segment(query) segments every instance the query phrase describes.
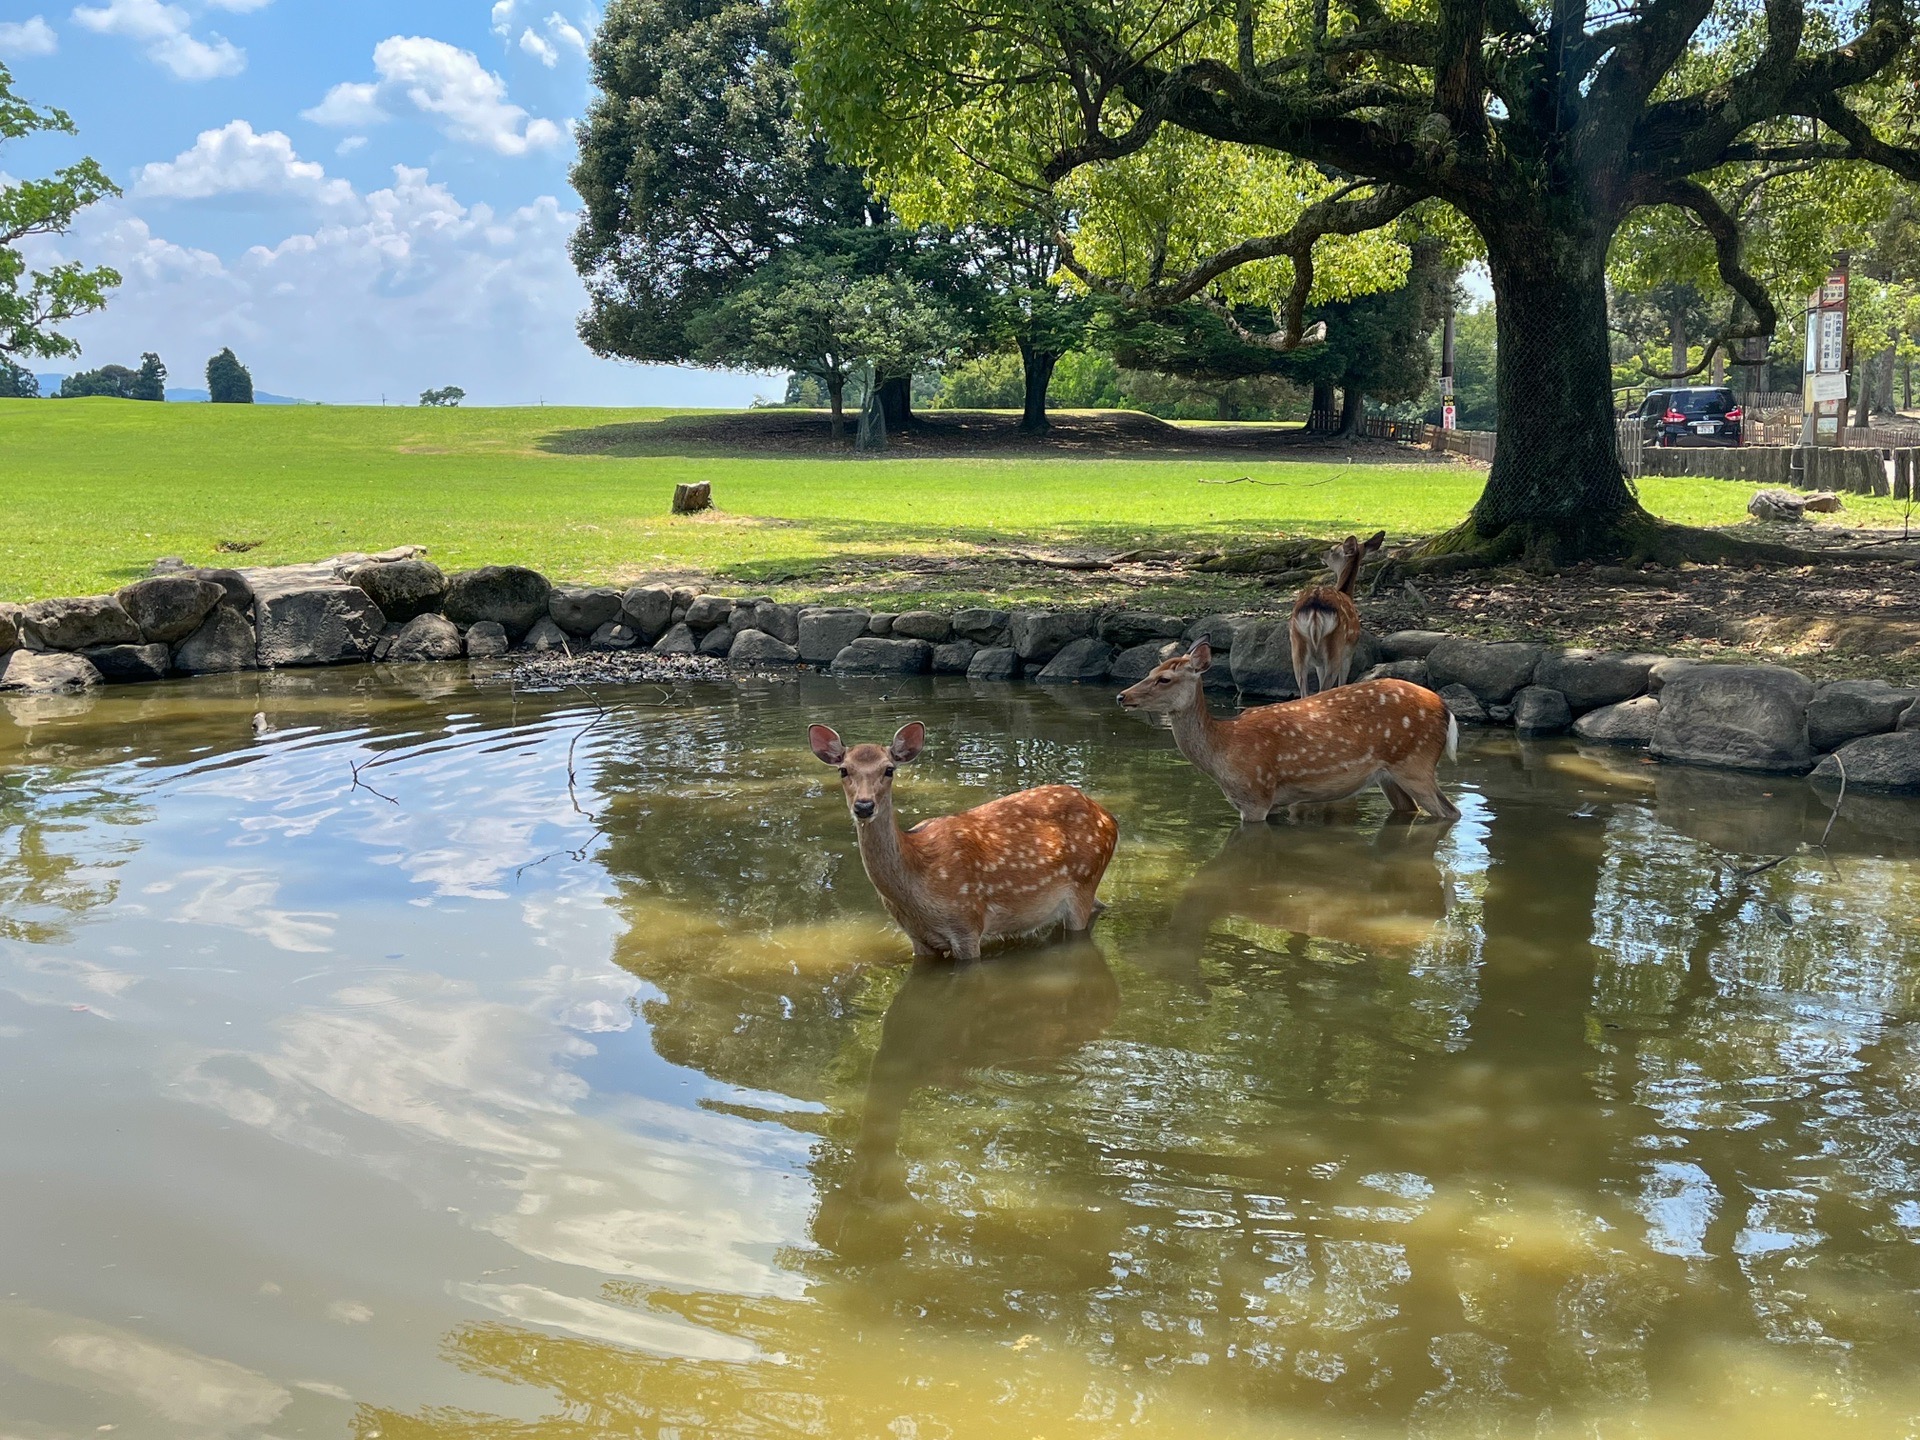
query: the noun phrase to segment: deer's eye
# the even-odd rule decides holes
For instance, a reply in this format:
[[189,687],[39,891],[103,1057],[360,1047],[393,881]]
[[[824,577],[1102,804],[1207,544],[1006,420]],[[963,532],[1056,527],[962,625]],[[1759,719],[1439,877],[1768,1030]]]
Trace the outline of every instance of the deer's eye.
[[883,776],[889,778],[893,776],[895,772],[895,768],[892,766],[887,766],[883,772]]
[[849,769],[845,767],[839,767],[839,773],[842,779],[849,778],[850,774]]
[[1170,683],[1172,677],[1166,676],[1161,676],[1157,678],[1156,683],[1162,685]]

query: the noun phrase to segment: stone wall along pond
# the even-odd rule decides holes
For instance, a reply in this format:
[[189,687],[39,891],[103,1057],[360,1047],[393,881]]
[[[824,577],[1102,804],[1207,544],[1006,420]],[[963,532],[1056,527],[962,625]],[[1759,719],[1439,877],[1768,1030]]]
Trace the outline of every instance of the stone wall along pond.
[[[1257,703],[1296,695],[1284,616],[1221,613],[1190,619],[1121,609],[1096,611],[967,609],[894,613],[843,606],[801,606],[654,583],[624,589],[560,585],[523,566],[490,566],[446,576],[415,546],[274,569],[195,569],[163,561],[154,575],[110,594],[0,606],[0,692],[57,693],[163,677],[298,666],[498,659],[515,652],[648,652],[757,668],[808,665],[846,676],[963,675],[977,681],[1126,685],[1201,637],[1220,655],[1208,683]],[[1867,788],[1920,793],[1920,691],[1877,680],[1842,680],[1818,686],[1791,669],[1464,638],[1434,630],[1364,636],[1355,658],[1355,678],[1400,678],[1434,689],[1462,724],[1511,726],[1526,737],[1570,733],[1588,742],[1642,745],[1661,761],[1811,776]]]

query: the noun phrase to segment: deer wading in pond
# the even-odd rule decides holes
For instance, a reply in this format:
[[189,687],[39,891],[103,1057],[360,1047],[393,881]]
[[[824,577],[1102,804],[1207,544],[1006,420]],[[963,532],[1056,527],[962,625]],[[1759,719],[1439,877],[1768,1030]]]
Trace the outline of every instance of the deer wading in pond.
[[1309,696],[1309,675],[1317,676],[1317,689],[1324,690],[1345,684],[1361,628],[1358,612],[1352,597],[1354,583],[1366,556],[1378,550],[1385,539],[1381,530],[1363,542],[1350,535],[1326,553],[1326,562],[1336,578],[1334,585],[1311,587],[1297,595],[1289,621],[1292,666],[1300,696]]
[[1460,813],[1440,790],[1435,771],[1442,756],[1453,758],[1458,734],[1454,718],[1436,693],[1410,682],[1388,679],[1343,686],[1307,698],[1249,709],[1225,721],[1210,715],[1201,680],[1211,663],[1211,647],[1201,640],[1186,654],[1168,659],[1116,698],[1124,707],[1167,715],[1180,753],[1215,780],[1246,823],[1264,821],[1277,806],[1338,801],[1378,783],[1397,812],[1420,810],[1449,821]]
[[1070,932],[1084,932],[1103,907],[1095,894],[1116,846],[1117,825],[1112,815],[1073,786],[1050,785],[1005,796],[959,814],[926,820],[903,832],[895,822],[891,789],[896,767],[916,760],[925,745],[925,726],[914,721],[900,728],[889,745],[861,744],[848,748],[830,727],[815,724],[809,731],[810,748],[821,761],[836,768],[854,821],[864,868],[888,911],[909,937],[916,958],[978,959],[984,941],[1030,934],[1061,924]]

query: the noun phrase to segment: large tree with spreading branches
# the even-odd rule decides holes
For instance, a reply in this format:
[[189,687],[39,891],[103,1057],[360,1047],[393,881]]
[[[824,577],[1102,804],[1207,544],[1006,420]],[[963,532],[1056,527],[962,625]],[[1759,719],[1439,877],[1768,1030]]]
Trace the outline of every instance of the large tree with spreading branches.
[[1712,240],[1717,271],[1745,311],[1702,348],[1776,329],[1776,301],[1743,262],[1741,224],[1717,196],[1728,173],[1774,166],[1877,167],[1920,180],[1911,122],[1913,0],[1871,0],[1859,11],[1778,0],[955,0],[794,0],[804,93],[832,138],[884,188],[972,194],[958,174],[984,175],[996,206],[1015,194],[1037,209],[1099,214],[1071,189],[1185,147],[1189,170],[1231,196],[1176,246],[1103,246],[1122,266],[1082,263],[1092,279],[1149,306],[1231,294],[1242,270],[1265,271],[1282,321],[1279,344],[1297,345],[1317,266],[1419,205],[1462,220],[1483,249],[1498,303],[1499,458],[1468,521],[1434,547],[1455,554],[1557,561],[1685,548],[1641,509],[1615,458],[1605,279],[1610,245],[1627,217],[1650,206],[1683,211]]

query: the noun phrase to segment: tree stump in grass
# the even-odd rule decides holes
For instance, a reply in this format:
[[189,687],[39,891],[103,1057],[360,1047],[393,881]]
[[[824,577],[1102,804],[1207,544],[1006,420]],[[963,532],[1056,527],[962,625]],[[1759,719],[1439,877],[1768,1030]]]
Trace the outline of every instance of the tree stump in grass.
[[692,514],[712,507],[710,482],[676,483],[672,505],[673,514]]

